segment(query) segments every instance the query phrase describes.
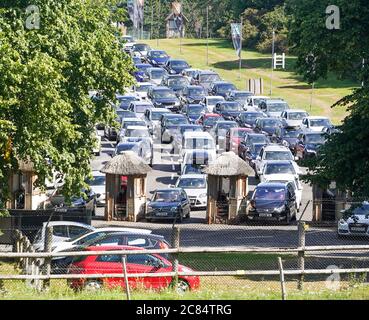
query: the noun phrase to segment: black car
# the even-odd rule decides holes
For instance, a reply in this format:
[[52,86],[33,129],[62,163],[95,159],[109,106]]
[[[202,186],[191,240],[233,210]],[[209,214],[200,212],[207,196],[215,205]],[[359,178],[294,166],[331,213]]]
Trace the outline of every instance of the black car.
[[183,105],[190,104],[199,104],[203,99],[206,95],[206,93],[203,87],[199,86],[191,85],[192,86],[188,86],[183,90],[181,99]]
[[320,148],[326,141],[326,135],[328,134],[321,132],[308,132],[304,133],[301,133],[298,137],[298,141],[295,146],[294,154],[299,160],[303,159],[307,159],[307,158],[316,156]]
[[[147,249],[161,249],[170,248],[170,246],[163,236],[159,235],[138,233],[126,232],[115,232],[101,232],[101,235],[97,236],[94,233],[94,237],[91,240],[72,248],[66,249],[65,252],[71,252],[82,251],[86,248],[91,246],[112,245],[123,245],[127,246],[132,245],[136,247],[141,247]],[[58,257],[52,259],[51,264],[51,274],[63,274],[67,273],[68,268],[73,261],[74,257]],[[166,256],[168,254],[161,254]]]
[[156,108],[166,108],[171,111],[179,111],[180,107],[180,102],[178,98],[172,89],[165,87],[153,87],[149,89],[148,93],[148,97]]
[[275,133],[275,131],[278,127],[282,127],[283,125],[280,119],[274,118],[258,118],[255,123],[254,131],[258,133],[262,133],[266,135],[271,136]]
[[289,224],[292,219],[296,217],[297,210],[296,201],[296,196],[292,182],[284,183],[275,183],[271,182],[269,183],[260,183],[255,189],[251,199],[247,217],[250,220],[274,220],[278,221],[285,220]]
[[245,136],[245,137],[243,141],[239,144],[239,155],[243,155],[243,159],[245,160],[246,155],[249,149],[250,150],[254,144],[260,144],[265,145],[271,142],[270,141],[270,140],[266,135],[262,134],[250,133]]
[[221,115],[225,120],[235,120],[240,114],[243,110],[242,106],[239,102],[233,101],[227,101],[223,102],[217,103],[214,109],[214,112]]
[[129,105],[133,102],[136,101],[140,101],[140,100],[137,96],[133,95],[117,95],[118,105],[117,107],[124,110],[128,110]]
[[197,104],[191,104],[183,106],[182,111],[182,112],[188,119],[190,123],[194,124],[201,116],[201,115],[205,113],[205,108],[203,105]]
[[165,65],[165,63],[169,60],[169,56],[168,55],[165,51],[159,50],[152,50],[148,52],[146,60],[149,63],[153,66],[156,67]]
[[265,117],[264,113],[256,111],[248,111],[244,112],[241,112],[237,118],[236,119],[236,120],[239,124],[240,128],[241,127],[253,128],[255,125],[257,119]]
[[296,144],[297,144],[299,135],[304,132],[301,129],[297,128],[291,128],[291,129],[284,127],[278,127],[275,131],[271,138],[272,142],[281,144],[287,147],[289,147],[292,152],[294,152]]
[[170,188],[166,189],[160,189],[155,191],[151,201],[147,204],[146,220],[150,221],[153,219],[173,219],[179,222],[182,222],[184,218],[189,218],[191,210],[189,198],[184,190],[180,188]]
[[263,143],[255,143],[248,147],[246,148],[240,156],[243,160],[247,161],[252,168],[256,167],[253,161],[254,161],[260,153],[261,149],[267,144]]
[[161,85],[167,87],[171,89],[175,92],[177,96],[181,96],[186,87],[190,84],[190,81],[185,77],[181,75],[165,75],[161,83]]
[[212,84],[209,91],[210,96],[211,95],[218,96],[223,96],[225,99],[227,95],[230,91],[238,90],[237,89],[232,83],[231,83],[223,81],[217,81],[213,83]]
[[167,70],[168,74],[181,74],[181,73],[183,70],[191,67],[185,60],[175,59],[170,59],[165,63],[164,68]]

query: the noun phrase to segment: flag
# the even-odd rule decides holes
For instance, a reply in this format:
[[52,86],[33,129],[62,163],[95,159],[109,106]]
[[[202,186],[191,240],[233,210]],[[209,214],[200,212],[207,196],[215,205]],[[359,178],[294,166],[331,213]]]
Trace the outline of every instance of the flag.
[[242,42],[242,24],[240,23],[232,23],[231,26],[232,39],[234,47],[239,58],[241,58]]

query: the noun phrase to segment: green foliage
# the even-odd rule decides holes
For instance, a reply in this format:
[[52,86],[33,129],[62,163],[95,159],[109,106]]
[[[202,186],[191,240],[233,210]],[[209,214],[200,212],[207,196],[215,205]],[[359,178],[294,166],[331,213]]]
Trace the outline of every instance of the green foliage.
[[[116,31],[112,24],[111,0],[34,0],[33,4],[39,6],[41,13],[40,30],[28,30],[25,26],[26,17],[24,1],[12,0],[0,16],[0,125],[6,131],[0,130],[0,155],[10,150],[6,145],[11,145],[9,158],[5,159],[1,156],[0,184],[3,189],[11,172],[17,169],[17,160],[31,160],[39,177],[38,184],[42,186],[46,178],[51,176],[53,170],[64,173],[67,177],[63,192],[67,197],[79,193],[84,184],[85,177],[89,174],[93,143],[92,131],[96,123],[111,123],[115,117],[110,101],[114,101],[116,91],[123,92],[133,81],[129,73],[133,67],[130,59],[123,51],[114,35]],[[102,99],[94,102],[88,97],[89,90],[98,90],[101,94]],[[0,197],[4,202],[8,194],[2,192]]]

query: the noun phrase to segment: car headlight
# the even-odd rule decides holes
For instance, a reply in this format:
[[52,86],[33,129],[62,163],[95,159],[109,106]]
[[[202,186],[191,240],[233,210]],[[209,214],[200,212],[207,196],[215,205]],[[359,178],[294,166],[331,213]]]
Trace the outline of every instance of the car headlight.
[[202,193],[204,194],[200,194],[199,197],[199,198],[203,198],[207,197],[207,193]]
[[175,212],[179,209],[176,207],[172,207],[170,211],[173,212]]
[[347,221],[343,220],[345,219],[340,219],[339,221],[339,225],[347,225]]
[[176,103],[175,101],[175,106],[180,106],[180,102],[178,100]]
[[153,211],[153,207],[149,205],[147,207],[147,212],[152,212]]
[[281,213],[285,210],[285,206],[284,205],[280,207],[275,209],[274,211],[277,213]]

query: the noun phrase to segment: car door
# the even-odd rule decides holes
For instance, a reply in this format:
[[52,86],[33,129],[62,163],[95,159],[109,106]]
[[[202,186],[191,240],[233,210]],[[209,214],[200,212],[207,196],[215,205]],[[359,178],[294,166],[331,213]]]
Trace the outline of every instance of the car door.
[[187,195],[185,191],[182,191],[181,194],[181,202],[182,212],[183,216],[187,216],[190,212],[190,203]]
[[[95,262],[90,262],[92,263],[88,266],[94,271],[90,273],[103,274],[121,274],[125,271],[123,270],[122,255],[100,255],[102,256],[97,256]],[[120,287],[125,287],[124,278],[117,278],[111,277],[113,278],[105,278],[104,281],[106,285],[109,289]],[[128,278],[128,280],[130,287],[133,285],[134,278]],[[130,273],[129,272],[128,267],[126,272]]]
[[255,162],[255,166],[256,170],[259,175],[261,174],[261,169],[263,168],[261,168],[263,161],[264,152],[264,148],[263,147],[260,151],[259,155],[256,157]]

